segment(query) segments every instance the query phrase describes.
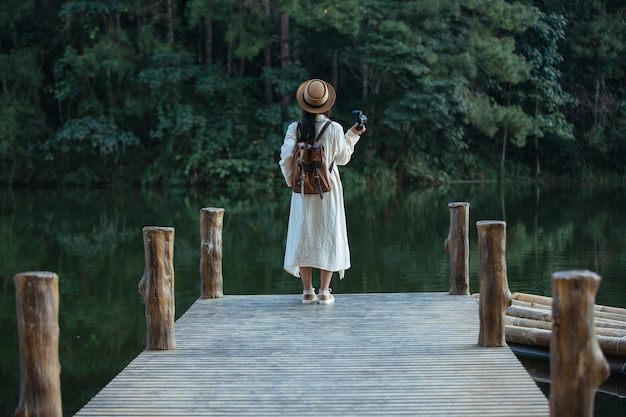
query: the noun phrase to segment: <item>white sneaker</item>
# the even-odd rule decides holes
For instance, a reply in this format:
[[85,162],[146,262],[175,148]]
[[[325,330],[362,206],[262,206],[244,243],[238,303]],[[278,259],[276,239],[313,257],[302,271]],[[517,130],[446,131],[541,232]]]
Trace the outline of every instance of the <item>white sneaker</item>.
[[317,302],[317,297],[315,293],[315,292],[314,288],[312,293],[309,293],[303,292],[302,297],[302,303],[305,304],[312,304]]
[[319,300],[319,304],[330,304],[334,303],[335,299],[333,295],[331,294],[332,290],[329,288],[328,292],[322,293],[320,293],[318,298]]

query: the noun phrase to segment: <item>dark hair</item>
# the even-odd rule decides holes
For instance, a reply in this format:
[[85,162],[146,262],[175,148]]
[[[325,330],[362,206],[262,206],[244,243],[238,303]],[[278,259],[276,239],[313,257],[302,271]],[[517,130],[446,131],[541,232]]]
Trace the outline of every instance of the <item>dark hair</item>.
[[[299,137],[299,141],[305,141],[312,144],[314,142],[316,135],[316,128],[315,124],[316,114],[303,110],[302,118],[298,123]],[[328,112],[323,113],[326,117],[330,118],[330,111],[326,111]]]

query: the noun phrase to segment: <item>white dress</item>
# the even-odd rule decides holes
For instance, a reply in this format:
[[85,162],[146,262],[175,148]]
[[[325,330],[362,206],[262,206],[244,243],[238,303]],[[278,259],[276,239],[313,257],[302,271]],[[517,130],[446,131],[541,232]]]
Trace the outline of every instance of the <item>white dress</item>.
[[[306,194],[292,193],[284,262],[284,269],[296,277],[300,276],[299,267],[311,267],[336,272],[343,278],[345,271],[351,267],[345,214],[343,190],[338,166],[344,166],[350,161],[354,148],[360,137],[349,130],[344,135],[342,125],[333,121],[320,140],[325,148],[328,168],[335,160],[331,174],[333,188],[328,192],[323,194],[323,199],[317,194]],[[297,122],[293,122],[288,127],[281,150],[279,164],[287,185],[291,188],[292,161],[293,153],[297,138]],[[316,131],[319,132],[328,119],[322,114],[316,116]]]

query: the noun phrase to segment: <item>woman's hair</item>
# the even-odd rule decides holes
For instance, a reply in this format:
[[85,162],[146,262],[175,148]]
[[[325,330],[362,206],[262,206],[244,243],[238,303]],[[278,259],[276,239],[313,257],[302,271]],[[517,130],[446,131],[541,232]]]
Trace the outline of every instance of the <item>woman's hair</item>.
[[[298,124],[298,127],[300,136],[299,141],[305,141],[309,143],[313,143],[315,139],[316,135],[316,128],[315,124],[316,114],[303,110],[302,117]],[[330,118],[330,111],[326,111],[328,112],[323,113],[326,117]]]

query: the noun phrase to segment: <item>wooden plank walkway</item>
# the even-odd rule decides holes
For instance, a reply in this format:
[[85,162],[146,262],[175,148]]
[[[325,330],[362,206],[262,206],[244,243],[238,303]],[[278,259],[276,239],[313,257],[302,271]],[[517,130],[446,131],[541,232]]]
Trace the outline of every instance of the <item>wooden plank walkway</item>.
[[176,323],[177,350],[171,351],[144,351],[83,408],[76,416],[388,416],[397,415],[428,416],[549,416],[548,401],[509,348],[478,348],[478,304],[472,297],[437,293],[403,293],[399,294],[339,294],[333,305],[302,305],[298,295],[227,296],[221,299],[197,301]]

